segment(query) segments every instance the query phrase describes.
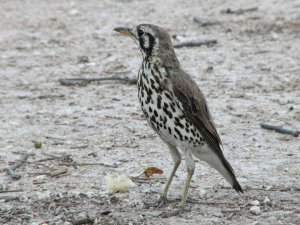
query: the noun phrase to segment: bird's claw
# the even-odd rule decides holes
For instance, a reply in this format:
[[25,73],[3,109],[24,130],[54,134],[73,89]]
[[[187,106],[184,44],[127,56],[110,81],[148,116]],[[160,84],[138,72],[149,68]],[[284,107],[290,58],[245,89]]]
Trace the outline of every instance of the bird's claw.
[[158,200],[159,201],[151,202],[144,202],[144,203],[147,208],[154,207],[159,208],[166,204],[168,201],[167,197],[162,195]]
[[190,211],[192,209],[188,208],[188,209],[186,208],[182,205],[177,208],[178,209],[173,210],[165,211],[160,214],[160,217],[164,218],[168,218],[173,216],[177,216],[184,212]]

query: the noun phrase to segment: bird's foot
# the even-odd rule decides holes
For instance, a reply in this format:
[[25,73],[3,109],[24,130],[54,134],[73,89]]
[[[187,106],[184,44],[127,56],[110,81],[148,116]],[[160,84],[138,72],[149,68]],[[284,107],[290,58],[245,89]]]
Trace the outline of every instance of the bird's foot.
[[161,195],[158,201],[152,202],[144,202],[144,203],[146,207],[147,208],[154,207],[158,208],[157,207],[159,208],[166,204],[168,201],[169,203],[169,201],[166,196],[162,195]]
[[160,214],[160,217],[164,218],[168,218],[174,216],[178,216],[183,213],[185,212],[189,212],[191,209],[192,208],[187,208],[183,205],[180,205],[177,209],[165,211]]

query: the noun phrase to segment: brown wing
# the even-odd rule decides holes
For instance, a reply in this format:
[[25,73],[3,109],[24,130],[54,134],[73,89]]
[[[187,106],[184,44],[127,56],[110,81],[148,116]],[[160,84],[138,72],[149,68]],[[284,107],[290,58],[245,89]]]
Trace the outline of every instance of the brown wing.
[[199,131],[212,150],[219,158],[228,172],[232,179],[232,185],[237,192],[244,193],[240,185],[236,179],[233,169],[229,163],[225,158],[221,149],[222,142],[221,141],[210,113],[205,99],[203,94],[197,85],[187,73],[178,68],[166,68],[166,72],[167,72],[171,80],[171,84],[173,91],[175,95],[182,104],[185,115],[191,120],[193,124]]
[[222,143],[216,129],[205,99],[203,94],[191,77],[183,71],[180,70],[171,72],[170,77],[172,81],[173,91],[180,102],[182,103],[185,113],[192,122],[194,124],[211,147],[218,155],[223,155],[220,146]]

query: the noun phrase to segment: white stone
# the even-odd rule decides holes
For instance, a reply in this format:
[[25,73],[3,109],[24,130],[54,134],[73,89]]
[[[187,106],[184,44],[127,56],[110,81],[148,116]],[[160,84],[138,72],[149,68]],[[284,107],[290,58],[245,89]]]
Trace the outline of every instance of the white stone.
[[269,198],[267,197],[269,196],[265,197],[264,202],[263,200],[264,204],[265,204],[269,206],[272,204]]
[[254,200],[249,203],[251,206],[259,206],[260,204],[261,203],[257,200]]
[[207,196],[207,191],[204,189],[200,189],[199,193],[199,197],[202,199],[205,199]]
[[259,206],[253,206],[250,208],[250,212],[255,215],[257,215],[261,214],[261,211]]

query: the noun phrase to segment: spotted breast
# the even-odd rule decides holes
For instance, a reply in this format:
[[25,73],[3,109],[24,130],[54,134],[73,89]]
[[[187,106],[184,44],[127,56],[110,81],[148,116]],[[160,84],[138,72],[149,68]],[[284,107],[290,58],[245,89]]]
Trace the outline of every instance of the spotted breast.
[[139,71],[138,82],[138,95],[142,110],[150,126],[160,135],[163,140],[172,145],[180,146],[188,144],[191,147],[196,147],[203,146],[205,142],[200,134],[189,119],[185,115],[181,104],[175,96],[171,88],[168,88],[169,85],[168,80],[168,76],[164,68],[159,69],[158,67],[144,60]]

